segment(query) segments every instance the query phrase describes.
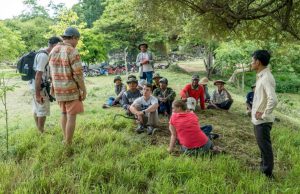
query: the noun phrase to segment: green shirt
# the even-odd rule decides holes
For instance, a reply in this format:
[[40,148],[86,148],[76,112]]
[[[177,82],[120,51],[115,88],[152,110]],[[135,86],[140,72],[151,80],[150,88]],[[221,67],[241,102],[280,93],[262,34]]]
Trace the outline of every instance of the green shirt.
[[153,91],[153,95],[156,97],[165,98],[169,101],[173,101],[175,99],[176,93],[171,88],[167,87],[164,91],[160,88],[157,88]]

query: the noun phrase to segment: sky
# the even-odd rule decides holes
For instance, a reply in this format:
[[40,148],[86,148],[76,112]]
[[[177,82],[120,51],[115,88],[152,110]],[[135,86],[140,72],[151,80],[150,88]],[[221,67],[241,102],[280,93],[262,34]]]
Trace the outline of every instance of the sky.
[[[22,11],[26,9],[26,7],[23,3],[23,0],[0,0],[0,20],[13,18],[13,17],[18,15],[22,13]],[[65,7],[71,8],[74,4],[78,3],[79,0],[53,0],[51,1],[55,4],[63,3],[67,6]],[[46,7],[50,1],[51,0],[37,0],[38,4]]]

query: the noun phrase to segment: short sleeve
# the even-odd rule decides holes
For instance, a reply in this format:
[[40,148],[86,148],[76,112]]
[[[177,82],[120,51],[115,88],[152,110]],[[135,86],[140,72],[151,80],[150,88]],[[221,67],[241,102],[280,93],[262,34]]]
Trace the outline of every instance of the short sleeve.
[[35,70],[37,71],[44,72],[47,64],[48,64],[49,58],[47,54],[43,53],[40,53],[36,55],[36,63]]

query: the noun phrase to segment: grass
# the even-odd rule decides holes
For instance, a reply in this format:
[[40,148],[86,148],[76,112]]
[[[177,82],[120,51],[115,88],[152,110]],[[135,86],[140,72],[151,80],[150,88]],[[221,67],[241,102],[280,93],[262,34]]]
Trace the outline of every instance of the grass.
[[[278,180],[270,181],[258,172],[259,162],[259,152],[254,137],[250,120],[245,114],[244,99],[246,91],[242,92],[228,85],[235,101],[231,110],[227,113],[220,111],[207,110],[198,113],[201,124],[212,124],[216,132],[221,134],[221,138],[213,143],[226,149],[226,154],[211,156],[209,155],[197,158],[184,156],[176,154],[170,156],[166,150],[169,140],[169,134],[166,121],[162,122],[160,129],[152,137],[145,134],[136,134],[133,130],[135,126],[134,121],[119,117],[114,122],[113,117],[115,113],[124,113],[120,108],[102,109],[101,107],[108,97],[114,94],[112,88],[113,76],[101,76],[86,79],[88,91],[88,96],[85,102],[85,114],[79,115],[75,133],[73,149],[66,149],[62,144],[62,134],[59,124],[60,111],[57,104],[53,103],[51,107],[51,115],[46,122],[47,133],[40,135],[35,128],[31,112],[30,94],[24,81],[14,80],[20,87],[14,92],[9,94],[10,156],[5,156],[5,146],[1,144],[0,173],[0,193],[300,193],[300,154],[300,139],[297,112],[287,116],[290,107],[299,110],[299,95],[281,94],[280,101],[287,99],[295,104],[285,109],[279,106],[275,114],[282,120],[275,123],[271,132],[275,156],[275,175]],[[190,80],[191,74],[180,72],[176,66],[169,69],[158,72],[169,79],[170,86],[178,92]],[[4,132],[1,128],[0,133],[1,139],[4,139]],[[0,126],[4,126],[4,122],[1,118]],[[211,92],[213,88],[211,83],[209,87]]]

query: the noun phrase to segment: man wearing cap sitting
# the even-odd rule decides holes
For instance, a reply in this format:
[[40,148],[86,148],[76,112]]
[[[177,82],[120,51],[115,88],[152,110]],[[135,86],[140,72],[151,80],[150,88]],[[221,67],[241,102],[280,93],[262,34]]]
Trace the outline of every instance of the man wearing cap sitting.
[[205,102],[210,102],[210,98],[211,98],[208,90],[208,86],[207,85],[209,81],[207,77],[203,77],[200,81],[200,85],[202,85],[204,89],[205,93]]
[[144,128],[148,127],[147,128],[147,133],[148,135],[152,135],[154,128],[154,127],[158,125],[158,112],[157,110],[159,105],[156,97],[152,96],[152,84],[146,84],[143,89],[143,96],[140,97],[136,99],[130,107],[130,111],[135,115],[136,115],[138,123],[138,126],[136,130],[137,133],[141,133],[144,132]]
[[160,84],[160,82],[159,82],[162,77],[161,77],[159,73],[155,73],[153,76],[154,83],[153,84],[153,91],[157,88],[159,88]]
[[115,94],[118,96],[114,98],[115,97],[110,97],[106,104],[103,105],[103,108],[109,108],[110,106],[114,106],[120,104],[122,104],[122,97],[123,93],[127,90],[126,87],[126,85],[122,83],[122,80],[120,76],[118,75],[114,77],[114,84]]
[[139,68],[139,73],[140,79],[148,80],[146,82],[152,84],[152,80],[154,69],[154,64],[153,57],[151,52],[147,51],[148,47],[149,46],[145,43],[138,45],[138,49],[141,51],[137,56],[136,61],[136,63]]
[[63,129],[64,137],[64,141],[67,145],[71,145],[76,123],[76,115],[84,111],[83,104],[82,102],[86,99],[86,89],[84,81],[83,73],[83,69],[79,53],[76,48],[80,37],[80,33],[77,29],[72,27],[68,27],[62,36],[63,42],[56,45],[52,50],[50,54],[50,59],[49,64],[51,72],[53,87],[56,99],[60,106],[62,114],[61,117],[61,125]]
[[157,97],[159,102],[159,107],[158,112],[163,114],[170,117],[172,109],[172,104],[175,98],[176,94],[173,90],[172,88],[168,87],[168,80],[165,78],[161,78],[159,81],[159,88],[156,88],[153,92],[153,96]]
[[141,95],[140,91],[137,89],[138,81],[134,78],[132,77],[127,80],[127,83],[129,87],[129,89],[123,93],[122,98],[122,106],[125,110],[127,115],[132,115],[130,111],[130,107],[132,103],[133,103],[135,99],[139,98]]
[[[187,84],[181,91],[180,94],[182,100],[186,102],[187,98],[189,97],[193,97],[197,101],[197,105],[198,105],[198,101],[200,101],[201,109],[203,110],[205,109],[205,105],[204,88],[199,83],[199,75],[193,75],[192,78],[192,83]],[[199,108],[199,106],[196,107]]]
[[222,80],[216,80],[214,83],[215,86],[217,86],[217,89],[213,91],[212,98],[211,97],[211,102],[208,106],[208,109],[218,109],[229,110],[233,102],[233,100],[230,94],[225,88],[224,86],[225,82]]
[[254,95],[255,87],[256,87],[255,84],[251,86],[252,91],[247,94],[246,99],[247,115],[251,117],[252,107]]

